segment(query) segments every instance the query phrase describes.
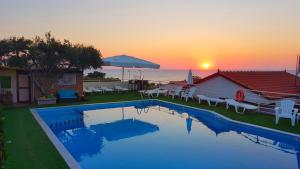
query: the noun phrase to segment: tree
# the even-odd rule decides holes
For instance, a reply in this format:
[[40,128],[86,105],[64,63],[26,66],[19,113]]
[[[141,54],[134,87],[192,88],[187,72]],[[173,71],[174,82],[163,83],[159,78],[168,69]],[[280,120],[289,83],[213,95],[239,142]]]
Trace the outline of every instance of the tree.
[[85,77],[92,79],[101,79],[105,78],[105,73],[100,72],[96,71],[95,71],[91,73],[87,73],[89,74]]
[[69,47],[66,51],[65,58],[69,63],[68,62],[68,67],[72,67],[74,66],[82,70],[92,68],[96,69],[99,68],[99,65],[102,65],[102,59],[96,59],[100,57],[95,57],[97,56],[101,56],[101,55],[100,51],[91,46],[88,46],[86,47],[80,44],[77,44],[72,47]]
[[48,84],[55,84],[60,77],[61,77],[63,73],[69,70],[78,70],[82,71],[88,68],[100,68],[102,64],[102,56],[100,51],[91,46],[86,46],[79,44],[73,44],[66,40],[62,42],[52,37],[50,32],[46,33],[44,38],[36,37],[32,40],[26,39],[23,37],[13,37],[8,39],[4,39],[0,41],[0,65],[4,66],[17,67],[22,68],[28,70],[32,79],[43,95],[48,95],[50,90],[52,86]]
[[[32,41],[24,38],[25,37],[16,38],[18,37],[13,37],[11,38],[0,40],[0,66],[8,66],[8,64],[12,64],[9,66],[20,67],[24,67],[24,60],[29,56],[29,52]],[[11,60],[12,58],[11,63],[8,63],[10,58]]]

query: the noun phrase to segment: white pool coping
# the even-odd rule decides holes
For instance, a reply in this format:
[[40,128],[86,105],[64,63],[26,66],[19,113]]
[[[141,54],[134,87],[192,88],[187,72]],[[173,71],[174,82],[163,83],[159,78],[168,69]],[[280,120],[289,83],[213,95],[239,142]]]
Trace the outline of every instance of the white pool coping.
[[300,134],[297,134],[279,130],[265,127],[248,123],[235,120],[229,118],[214,111],[195,107],[171,102],[158,99],[147,99],[145,100],[133,100],[129,101],[111,102],[100,103],[82,104],[77,105],[57,106],[52,107],[34,108],[30,109],[30,110],[35,118],[42,128],[52,143],[66,162],[68,166],[72,169],[81,169],[80,165],[79,164],[73,157],[70,153],[58,139],[49,127],[40,116],[36,111],[36,110],[47,109],[65,107],[76,107],[89,105],[102,104],[121,103],[125,103],[138,101],[142,101],[153,100],[167,103],[180,106],[197,110],[209,112],[215,115],[231,122],[248,126],[259,128],[270,131],[288,135],[293,136],[300,140]]
[[44,121],[34,109],[30,109],[33,115],[44,131],[55,147],[59,153],[63,158],[67,164],[71,169],[81,169],[80,165],[79,164],[73,157],[70,153],[58,139],[52,131]]
[[157,99],[151,99],[153,100],[157,100],[163,102],[172,104],[181,106],[190,108],[198,110],[205,111],[209,112],[231,122],[244,125],[254,127],[263,129],[271,131],[276,132],[283,134],[290,135],[296,137],[300,139],[300,134],[297,134],[284,131],[270,128],[257,125],[248,123],[235,120],[232,119],[225,116],[214,111],[201,108],[193,107],[194,106],[189,106],[181,104],[171,102]]

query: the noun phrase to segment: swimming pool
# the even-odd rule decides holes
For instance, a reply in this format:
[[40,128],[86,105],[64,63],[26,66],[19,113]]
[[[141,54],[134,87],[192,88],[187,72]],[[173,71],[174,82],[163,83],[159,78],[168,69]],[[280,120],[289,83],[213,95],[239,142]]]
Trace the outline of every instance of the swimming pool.
[[209,169],[230,168],[259,169],[267,168],[278,169],[283,168],[300,169],[300,141],[299,136],[233,121],[210,111],[180,105],[157,100],[143,100],[137,101],[58,107],[53,108],[31,109],[34,115],[50,139],[71,168],[96,169],[197,169],[202,168]]

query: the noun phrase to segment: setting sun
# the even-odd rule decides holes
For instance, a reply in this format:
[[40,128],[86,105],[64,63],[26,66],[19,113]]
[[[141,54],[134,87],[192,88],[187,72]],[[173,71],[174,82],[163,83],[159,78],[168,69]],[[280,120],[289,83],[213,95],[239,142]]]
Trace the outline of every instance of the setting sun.
[[203,63],[201,66],[203,69],[209,69],[211,66],[212,65],[208,62]]

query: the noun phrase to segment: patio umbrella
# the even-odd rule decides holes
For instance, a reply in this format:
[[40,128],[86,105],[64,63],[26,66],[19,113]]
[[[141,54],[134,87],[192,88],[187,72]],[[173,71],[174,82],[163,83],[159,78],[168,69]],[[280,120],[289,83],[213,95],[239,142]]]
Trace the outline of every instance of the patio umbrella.
[[223,122],[222,120],[218,121],[213,117],[209,116],[205,116],[199,117],[195,116],[199,121],[200,123],[201,121],[203,125],[204,125],[209,129],[214,132],[217,137],[219,133],[227,132],[231,131],[228,125]]
[[152,62],[141,59],[140,59],[136,57],[125,55],[116,55],[118,56],[114,56],[108,57],[103,59],[103,65],[106,66],[111,66],[122,67],[122,81],[124,81],[124,68],[144,68],[159,69],[160,67],[160,65]]
[[190,134],[192,127],[192,121],[194,121],[190,118],[187,118],[186,121],[186,126],[188,133],[189,134]]
[[190,70],[189,69],[187,83],[188,85],[192,85],[193,83],[192,71]]
[[74,128],[71,130],[63,130],[58,133],[56,133],[60,138],[65,147],[67,147],[71,153],[75,158],[75,159],[80,160],[84,156],[92,156],[101,152],[105,144],[103,144],[104,140],[108,142],[116,141],[129,138],[140,136],[152,133],[159,131],[159,127],[157,125],[135,119],[127,119],[123,120],[120,120],[112,122],[93,125],[89,127]]

